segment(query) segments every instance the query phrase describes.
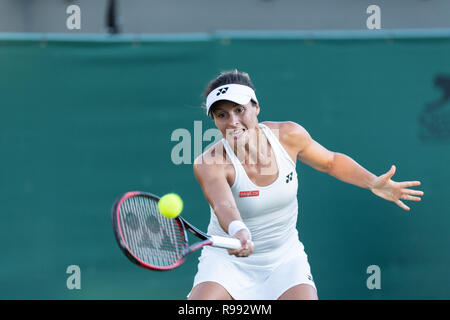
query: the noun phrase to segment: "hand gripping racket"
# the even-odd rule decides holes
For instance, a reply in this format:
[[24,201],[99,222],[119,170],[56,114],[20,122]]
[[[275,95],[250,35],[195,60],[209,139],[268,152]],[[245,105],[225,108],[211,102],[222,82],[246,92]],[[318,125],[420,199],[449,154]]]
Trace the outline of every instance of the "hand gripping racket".
[[[121,250],[132,262],[147,269],[163,271],[173,269],[181,265],[187,255],[207,245],[228,249],[237,249],[241,247],[239,239],[207,235],[179,216],[173,219],[167,218],[161,215],[158,208],[159,197],[149,193],[136,191],[126,193],[115,202],[112,211],[112,215],[114,234]],[[188,244],[187,230],[202,240],[191,245]]]

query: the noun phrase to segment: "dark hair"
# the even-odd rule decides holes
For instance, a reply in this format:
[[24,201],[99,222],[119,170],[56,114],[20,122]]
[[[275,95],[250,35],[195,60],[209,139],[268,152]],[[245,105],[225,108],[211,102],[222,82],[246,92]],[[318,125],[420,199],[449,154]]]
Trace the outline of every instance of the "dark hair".
[[[247,86],[255,90],[252,82],[247,72],[240,72],[236,69],[233,70],[221,72],[221,74],[214,79],[210,81],[205,90],[203,94],[204,98],[205,98],[215,89],[223,85],[230,84],[239,84]],[[210,110],[209,114],[212,118],[212,112],[214,108],[214,103]],[[253,105],[256,105],[256,102],[252,100]]]

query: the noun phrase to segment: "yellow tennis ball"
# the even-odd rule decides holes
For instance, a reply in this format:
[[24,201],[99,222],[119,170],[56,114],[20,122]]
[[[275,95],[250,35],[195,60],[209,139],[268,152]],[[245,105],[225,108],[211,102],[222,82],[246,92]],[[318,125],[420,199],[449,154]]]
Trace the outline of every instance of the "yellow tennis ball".
[[177,194],[173,193],[169,193],[160,198],[158,202],[158,208],[160,212],[164,217],[171,218],[176,218],[181,212],[183,208],[183,202],[181,198]]

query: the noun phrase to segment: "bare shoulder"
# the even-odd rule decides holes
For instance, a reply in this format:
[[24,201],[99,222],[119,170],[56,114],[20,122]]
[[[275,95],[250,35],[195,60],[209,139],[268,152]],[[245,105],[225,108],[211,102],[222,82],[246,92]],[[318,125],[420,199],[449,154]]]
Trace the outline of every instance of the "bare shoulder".
[[271,129],[279,139],[282,144],[299,150],[303,150],[301,149],[311,141],[311,137],[305,128],[299,124],[295,122],[291,121],[277,122],[267,121],[262,123]]
[[223,174],[227,164],[229,162],[226,156],[226,152],[223,145],[221,140],[210,147],[206,150],[194,160],[193,168],[196,176],[198,178],[205,175],[210,176],[216,176],[219,174]]
[[206,197],[210,200],[214,198],[210,193],[215,192],[218,194],[222,194],[228,190],[226,189],[234,183],[234,169],[229,158],[227,157],[225,149],[222,142],[220,141],[206,150],[194,160],[193,169],[195,177],[202,188]]

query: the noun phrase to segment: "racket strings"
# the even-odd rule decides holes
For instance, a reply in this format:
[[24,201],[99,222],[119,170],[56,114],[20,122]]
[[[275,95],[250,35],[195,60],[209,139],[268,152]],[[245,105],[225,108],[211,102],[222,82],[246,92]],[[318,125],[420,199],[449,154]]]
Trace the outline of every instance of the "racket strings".
[[135,196],[125,200],[119,209],[119,216],[123,239],[129,249],[137,259],[146,264],[158,267],[167,267],[177,263],[182,258],[185,247],[185,239],[183,230],[178,224],[176,220],[163,217],[159,212],[156,200],[148,197],[140,196]]

